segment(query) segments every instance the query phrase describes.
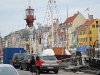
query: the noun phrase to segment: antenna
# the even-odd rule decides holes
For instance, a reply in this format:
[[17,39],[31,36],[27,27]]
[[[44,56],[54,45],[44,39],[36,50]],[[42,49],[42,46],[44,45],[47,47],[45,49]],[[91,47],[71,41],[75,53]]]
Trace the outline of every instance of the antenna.
[[30,5],[30,0],[29,1],[29,7]]
[[67,19],[68,17],[68,4],[67,6]]

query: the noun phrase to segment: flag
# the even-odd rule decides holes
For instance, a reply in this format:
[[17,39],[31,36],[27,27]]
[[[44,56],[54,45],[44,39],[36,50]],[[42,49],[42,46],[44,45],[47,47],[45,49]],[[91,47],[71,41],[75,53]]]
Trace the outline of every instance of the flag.
[[85,12],[86,11],[88,10],[89,12],[89,8],[86,8]]

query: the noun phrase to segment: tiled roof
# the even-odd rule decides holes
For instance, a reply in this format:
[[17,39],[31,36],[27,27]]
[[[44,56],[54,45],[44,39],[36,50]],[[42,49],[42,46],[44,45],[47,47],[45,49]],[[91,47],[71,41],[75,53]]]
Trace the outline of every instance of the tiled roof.
[[64,23],[69,22],[73,22],[73,21],[77,16],[79,14],[75,14],[72,16],[67,18]]
[[87,28],[83,27],[85,28],[80,29],[82,28],[78,29],[74,29],[76,30],[71,33],[72,34],[78,33],[85,30]]
[[96,20],[94,19],[92,20],[88,20],[82,25],[90,25]]
[[[83,23],[85,24],[80,25],[83,26],[90,25],[96,20],[94,19],[92,20],[87,20]],[[74,31],[73,33],[72,31],[72,34],[77,33],[81,31],[82,31],[86,30],[85,26],[83,29],[79,29]]]

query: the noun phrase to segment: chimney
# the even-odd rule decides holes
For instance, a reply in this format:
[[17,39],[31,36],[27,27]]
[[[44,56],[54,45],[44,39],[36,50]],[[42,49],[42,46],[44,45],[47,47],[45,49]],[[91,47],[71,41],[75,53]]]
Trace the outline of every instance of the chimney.
[[89,20],[93,20],[93,15],[88,15],[89,19]]
[[79,14],[79,11],[77,11],[77,14]]

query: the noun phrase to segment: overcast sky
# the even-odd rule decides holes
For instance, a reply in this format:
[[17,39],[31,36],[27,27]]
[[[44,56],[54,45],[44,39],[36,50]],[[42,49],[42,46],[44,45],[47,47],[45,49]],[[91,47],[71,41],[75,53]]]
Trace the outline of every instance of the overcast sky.
[[[3,37],[11,33],[12,32],[22,29],[26,27],[26,21],[24,20],[25,16],[25,10],[29,5],[29,0],[0,0],[0,28],[1,36]],[[94,18],[99,18],[100,20],[100,0],[55,0],[56,2],[56,4],[54,4],[53,18],[58,17],[61,22],[64,22],[67,17],[67,5],[68,7],[68,16],[73,16],[78,11],[86,18],[88,18],[88,12],[91,16],[92,14]],[[30,0],[30,4],[33,9],[35,9],[34,12],[35,17],[36,15],[36,19],[34,23],[34,26],[37,27],[37,22],[42,23],[40,24],[44,24],[44,20],[46,24],[50,22],[44,17],[49,17],[49,15],[45,13],[48,12],[50,13],[48,14],[52,14],[49,12],[48,6],[51,6],[48,3],[49,0]],[[87,7],[88,9],[89,7],[89,11],[85,11]],[[58,7],[55,7],[56,6]]]

